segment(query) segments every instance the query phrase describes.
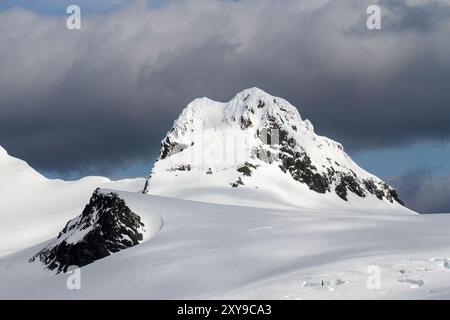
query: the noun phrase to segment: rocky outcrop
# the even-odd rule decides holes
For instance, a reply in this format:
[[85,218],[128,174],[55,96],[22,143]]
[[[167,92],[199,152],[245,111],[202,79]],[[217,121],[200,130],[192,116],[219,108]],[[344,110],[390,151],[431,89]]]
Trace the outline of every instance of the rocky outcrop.
[[259,166],[255,165],[254,165],[248,162],[245,162],[245,164],[237,169],[237,171],[241,173],[245,176],[246,176],[250,177],[252,174],[252,170],[258,169],[256,168]]
[[88,205],[85,208],[80,216],[68,222],[56,239],[30,259],[30,262],[37,260],[46,265],[48,269],[60,272],[65,272],[69,266],[73,265],[81,267],[103,258],[112,254],[136,245],[143,240],[145,229],[140,217],[136,213],[132,212],[125,202],[117,193],[111,192],[103,192],[98,188],[93,194]]

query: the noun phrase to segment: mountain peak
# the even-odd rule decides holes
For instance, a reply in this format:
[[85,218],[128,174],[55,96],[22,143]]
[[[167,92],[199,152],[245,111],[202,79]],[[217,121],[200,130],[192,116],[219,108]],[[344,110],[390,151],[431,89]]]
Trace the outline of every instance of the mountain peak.
[[[241,91],[227,103],[213,101],[207,98],[196,99],[185,108],[161,144],[160,156],[153,169],[145,190],[149,193],[183,197],[184,193],[191,196],[198,191],[188,190],[194,187],[203,190],[222,188],[257,189],[285,196],[292,188],[294,197],[303,205],[306,199],[315,198],[322,203],[324,198],[334,202],[334,198],[355,203],[366,198],[384,203],[401,203],[395,191],[380,179],[361,168],[346,154],[341,144],[325,137],[317,135],[310,120],[302,120],[297,108],[284,99],[273,96],[258,88],[254,87]],[[317,194],[324,195],[317,199]],[[305,193],[305,187],[310,191]],[[305,194],[302,200],[300,194]]]
[[264,110],[265,111],[274,110],[279,111],[280,109],[283,111],[288,110],[294,113],[298,114],[300,121],[301,119],[296,108],[286,100],[276,96],[270,94],[263,90],[256,87],[252,87],[241,91],[229,102],[233,105],[233,101],[238,102],[242,104],[251,105],[257,102],[256,107]]
[[200,117],[207,113],[207,117],[211,119],[215,116],[211,113],[216,113],[216,117],[223,116],[225,119],[227,116],[237,118],[247,111],[249,111],[257,117],[265,114],[268,112],[277,112],[289,110],[292,114],[297,116],[298,120],[301,120],[298,110],[287,101],[281,98],[272,95],[257,87],[254,87],[243,90],[238,93],[227,103],[221,103],[206,97],[194,99],[183,111],[178,120],[189,117]]
[[252,87],[243,90],[236,95],[238,97],[252,97],[265,98],[269,99],[274,97],[265,91],[257,87]]
[[196,99],[189,103],[175,122],[172,129],[173,135],[182,136],[189,132],[198,132],[202,130],[215,129],[219,130],[240,128],[255,133],[258,129],[263,127],[269,122],[278,122],[280,126],[283,125],[293,124],[292,127],[308,131],[313,131],[313,125],[308,121],[302,121],[298,110],[287,101],[281,98],[273,96],[258,88],[254,87],[242,91],[237,94],[227,103],[218,102],[205,97]]

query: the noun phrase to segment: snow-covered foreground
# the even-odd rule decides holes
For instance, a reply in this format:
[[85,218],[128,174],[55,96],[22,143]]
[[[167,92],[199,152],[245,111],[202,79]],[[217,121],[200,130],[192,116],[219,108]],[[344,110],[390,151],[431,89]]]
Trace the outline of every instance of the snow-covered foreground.
[[[45,246],[45,242],[7,256],[0,257],[0,298],[39,298],[76,299],[85,298],[158,299],[221,298],[304,299],[325,298],[336,299],[355,298],[359,299],[384,298],[450,298],[450,215],[415,215],[403,211],[369,212],[343,211],[337,212],[300,209],[268,209],[207,203],[126,192],[119,192],[131,209],[141,216],[149,229],[145,242],[81,268],[81,290],[67,290],[66,285],[69,274],[55,275],[39,263],[29,263],[28,259]],[[369,290],[365,284],[369,276],[366,272],[369,265],[378,265],[381,269],[381,290]],[[48,238],[57,236],[58,229]],[[65,222],[61,217],[61,226]]]

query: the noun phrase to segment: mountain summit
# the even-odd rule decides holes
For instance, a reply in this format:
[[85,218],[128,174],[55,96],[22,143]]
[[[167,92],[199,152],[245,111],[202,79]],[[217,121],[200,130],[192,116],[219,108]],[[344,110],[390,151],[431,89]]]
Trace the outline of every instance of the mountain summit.
[[[291,205],[306,207],[326,206],[329,202],[343,206],[399,206],[403,205],[395,190],[380,179],[359,167],[345,152],[342,145],[328,138],[317,135],[311,122],[302,119],[297,109],[284,99],[273,96],[257,88],[251,88],[238,93],[232,100],[226,103],[217,102],[206,98],[196,99],[185,108],[161,143],[160,155],[146,184],[145,193],[174,196],[191,199],[224,202],[231,197],[251,196],[256,202],[258,198],[263,202],[269,197],[275,198]],[[205,192],[210,194],[205,197]]]

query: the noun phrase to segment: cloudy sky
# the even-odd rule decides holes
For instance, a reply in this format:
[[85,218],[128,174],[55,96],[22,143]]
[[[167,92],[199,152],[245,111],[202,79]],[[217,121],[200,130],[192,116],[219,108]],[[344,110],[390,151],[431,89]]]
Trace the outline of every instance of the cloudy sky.
[[[301,115],[314,123],[317,132],[339,141],[360,165],[399,188],[401,196],[412,207],[423,212],[450,212],[450,0],[351,0],[310,0],[171,0],[138,1],[112,0],[1,0],[0,5],[0,143],[10,154],[23,159],[48,176],[74,179],[84,175],[106,175],[114,178],[147,175],[158,152],[159,143],[185,105],[196,97],[207,96],[216,100],[227,101],[244,88],[257,86],[272,94],[285,98],[298,107]],[[82,9],[82,30],[66,29],[66,6],[77,3]],[[367,30],[367,6],[378,3],[382,11],[382,30]]]

